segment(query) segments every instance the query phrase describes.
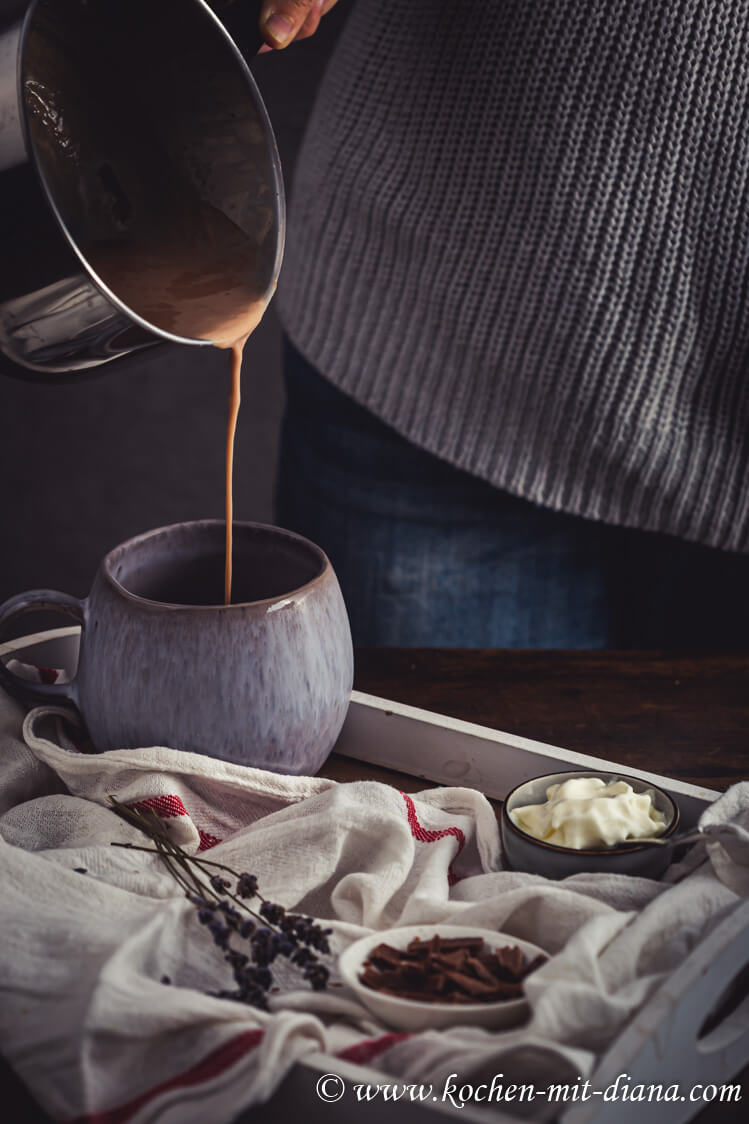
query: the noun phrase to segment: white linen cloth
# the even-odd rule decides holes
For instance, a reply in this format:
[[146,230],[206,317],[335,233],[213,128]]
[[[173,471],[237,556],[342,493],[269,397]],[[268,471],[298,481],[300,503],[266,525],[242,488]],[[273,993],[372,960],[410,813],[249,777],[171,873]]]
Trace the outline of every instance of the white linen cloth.
[[[737,785],[703,814],[704,827],[710,834],[664,882],[618,876],[576,876],[561,882],[500,870],[500,846],[494,809],[477,791],[444,787],[409,797],[383,784],[286,777],[161,747],[87,755],[74,747],[54,707],[29,712],[0,691],[0,1049],[43,1107],[58,1121],[227,1122],[244,1106],[267,1099],[296,1059],[317,1049],[375,1066],[395,1079],[440,1083],[451,1072],[470,1082],[478,1074],[505,1072],[517,1081],[575,1080],[590,1074],[600,1053],[663,978],[749,891],[749,784]],[[203,993],[231,986],[229,969],[182,892],[156,856],[111,846],[112,841],[149,842],[106,806],[108,793],[125,803],[144,802],[169,819],[176,842],[235,868],[257,874],[264,897],[325,920],[333,929],[335,951],[369,930],[422,922],[457,923],[496,929],[540,944],[552,958],[526,982],[532,1012],[529,1025],[502,1033],[464,1027],[405,1036],[386,1032],[343,988],[286,990],[287,974],[268,1014]]]

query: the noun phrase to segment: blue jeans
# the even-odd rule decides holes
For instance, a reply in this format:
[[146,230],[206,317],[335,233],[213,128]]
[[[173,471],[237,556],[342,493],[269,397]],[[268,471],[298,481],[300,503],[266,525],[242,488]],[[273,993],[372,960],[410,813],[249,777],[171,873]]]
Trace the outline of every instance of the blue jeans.
[[284,362],[288,404],[283,425],[277,491],[277,522],[317,542],[329,555],[340,581],[357,645],[498,647],[503,648],[681,648],[746,649],[749,632],[749,559],[689,544],[667,536],[613,527],[544,509],[501,491],[414,446],[329,383],[286,340]]

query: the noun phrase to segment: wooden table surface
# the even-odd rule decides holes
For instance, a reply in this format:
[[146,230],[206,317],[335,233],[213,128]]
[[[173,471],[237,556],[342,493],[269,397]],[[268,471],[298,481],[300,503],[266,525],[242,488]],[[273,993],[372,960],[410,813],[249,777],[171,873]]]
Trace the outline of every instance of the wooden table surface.
[[723,789],[749,776],[749,656],[676,656],[654,653],[465,650],[459,649],[359,649],[356,658],[355,687],[362,691],[444,714],[715,789]]
[[[653,653],[507,651],[446,649],[365,649],[357,651],[355,687],[362,691],[553,744],[720,790],[749,776],[749,656],[690,656]],[[323,772],[340,780],[368,777],[390,780],[411,791],[426,787],[423,780],[382,770],[333,755]],[[46,1121],[5,1064],[0,1061],[0,1094],[5,1105],[14,1104],[13,1124]],[[746,1120],[749,1079],[749,1067],[734,1080],[744,1083],[742,1104],[712,1104],[696,1118],[702,1124],[726,1124]]]

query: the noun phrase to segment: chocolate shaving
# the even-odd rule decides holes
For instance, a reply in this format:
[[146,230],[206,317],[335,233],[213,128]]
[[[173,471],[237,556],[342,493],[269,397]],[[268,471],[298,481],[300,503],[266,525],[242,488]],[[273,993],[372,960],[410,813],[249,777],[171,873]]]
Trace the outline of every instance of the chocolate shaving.
[[375,962],[397,966],[401,963],[403,953],[381,942],[370,954],[369,959]]
[[465,962],[466,969],[470,971],[476,978],[488,984],[494,985],[496,981],[496,977],[483,962],[476,957],[468,957]]
[[496,950],[495,954],[498,967],[498,974],[499,978],[511,982],[519,979],[525,959],[524,955],[518,947],[507,947]]
[[395,997],[423,1002],[460,1004],[492,1002],[520,997],[523,992],[522,981],[548,959],[541,954],[529,962],[520,948],[511,945],[493,951],[481,937],[441,938],[437,934],[426,942],[416,938],[404,949],[398,949],[383,943],[374,948],[361,968],[360,981],[370,988]]
[[428,941],[423,941],[415,937],[408,946],[408,951],[417,953],[426,950],[433,952],[449,952],[453,950],[466,950],[479,953],[484,947],[484,941],[482,937],[472,938],[441,938],[436,935]]

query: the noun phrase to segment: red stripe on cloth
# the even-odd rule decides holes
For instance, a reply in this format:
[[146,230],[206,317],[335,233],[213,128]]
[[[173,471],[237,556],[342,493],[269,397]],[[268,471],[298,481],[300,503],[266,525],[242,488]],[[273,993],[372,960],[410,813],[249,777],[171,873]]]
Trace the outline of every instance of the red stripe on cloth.
[[211,848],[222,841],[220,838],[208,832],[198,829],[200,841],[198,848],[198,852],[201,852]]
[[40,665],[29,665],[35,667],[39,675],[40,682],[44,684],[53,684],[57,682],[60,673],[58,669],[53,668]]
[[408,822],[413,837],[419,842],[432,842],[448,836],[454,836],[458,843],[458,849],[455,857],[448,867],[448,883],[453,886],[459,879],[453,869],[453,864],[465,846],[465,836],[462,830],[456,826],[436,830],[423,828],[418,819],[413,801],[405,792],[399,792],[406,804]]
[[[176,795],[165,795],[144,799],[133,803],[127,806],[136,809],[145,809],[153,811],[162,818],[173,818],[183,816],[190,818],[189,814],[180,797]],[[221,838],[199,828],[195,824],[199,837],[198,852],[209,849],[222,841]]]
[[160,1084],[117,1108],[83,1115],[76,1118],[68,1124],[125,1124],[145,1105],[157,1097],[174,1089],[191,1087],[206,1082],[222,1073],[253,1049],[257,1047],[262,1040],[264,1032],[261,1028],[244,1032],[214,1051],[195,1066],[178,1076]]
[[365,1064],[386,1051],[398,1042],[413,1037],[407,1033],[389,1033],[375,1039],[368,1039],[354,1044],[340,1051],[335,1055],[340,1059],[350,1061],[356,1064]]
[[148,798],[135,802],[131,807],[149,809],[155,812],[162,818],[170,818],[178,816],[187,816],[188,813],[180,797],[175,795],[166,795],[156,797]]

